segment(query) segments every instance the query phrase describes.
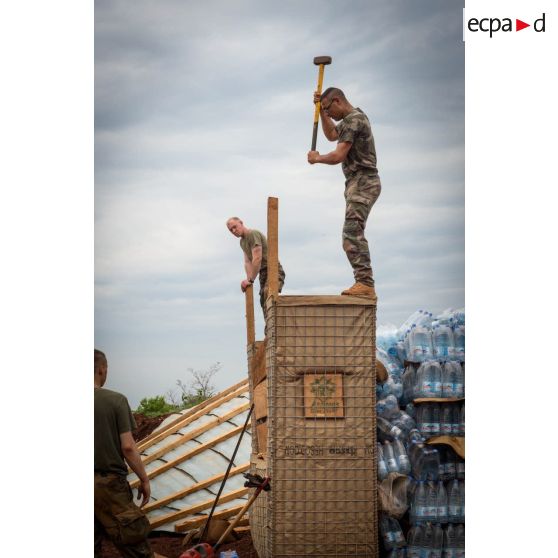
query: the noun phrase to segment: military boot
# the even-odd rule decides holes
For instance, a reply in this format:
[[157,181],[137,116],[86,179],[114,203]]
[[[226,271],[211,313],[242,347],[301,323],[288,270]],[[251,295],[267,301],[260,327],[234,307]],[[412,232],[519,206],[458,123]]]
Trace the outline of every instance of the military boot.
[[340,294],[345,295],[365,297],[370,297],[377,301],[377,296],[374,287],[366,285],[357,281],[353,286],[345,290]]

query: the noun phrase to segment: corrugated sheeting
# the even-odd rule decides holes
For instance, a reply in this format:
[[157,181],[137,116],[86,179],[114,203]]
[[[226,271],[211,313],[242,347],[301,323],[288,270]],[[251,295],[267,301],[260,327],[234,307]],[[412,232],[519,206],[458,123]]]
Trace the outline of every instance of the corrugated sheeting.
[[[211,509],[248,414],[250,405],[248,380],[244,380],[195,407],[168,417],[153,433],[138,444],[146,470],[151,480],[151,502],[144,507],[154,531],[171,531],[184,532],[202,523]],[[241,473],[249,470],[251,446],[250,423],[246,430],[215,513],[221,511],[221,516],[233,515],[248,499],[248,491],[243,487],[244,479]],[[134,473],[130,473],[128,479],[134,489],[139,481]]]

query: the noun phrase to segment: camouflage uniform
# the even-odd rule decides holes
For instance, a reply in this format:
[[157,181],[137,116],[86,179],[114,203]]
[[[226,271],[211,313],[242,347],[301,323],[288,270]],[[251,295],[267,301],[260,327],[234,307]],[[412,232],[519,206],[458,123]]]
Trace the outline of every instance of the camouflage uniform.
[[370,286],[374,286],[368,243],[364,235],[367,219],[373,206],[381,192],[381,184],[376,165],[376,154],[374,140],[368,118],[359,108],[354,108],[336,127],[339,142],[351,142],[352,146],[342,167],[346,179],[345,186],[346,209],[343,230],[343,248],[353,269],[355,281]]
[[94,405],[94,532],[95,558],[100,558],[102,539],[106,534],[126,558],[153,558],[154,555],[147,541],[151,525],[144,512],[134,503],[132,491],[127,481],[127,467],[122,454],[119,434],[130,432],[137,427],[126,397],[118,392],[102,388],[95,388]]
[[95,558],[101,558],[101,543],[105,533],[119,550],[125,558],[152,558],[154,555],[147,541],[147,537],[150,531],[150,523],[142,510],[134,504],[132,491],[125,476],[114,473],[94,473],[94,532]]
[[[259,293],[260,301],[264,316],[266,319],[266,311],[265,302],[267,298],[268,289],[267,280],[267,239],[260,231],[252,229],[244,237],[240,239],[240,246],[250,261],[252,261],[252,249],[257,246],[262,246],[262,259],[259,273],[260,289]],[[278,265],[279,276],[278,281],[278,292],[281,292],[285,281],[285,273],[280,263]]]

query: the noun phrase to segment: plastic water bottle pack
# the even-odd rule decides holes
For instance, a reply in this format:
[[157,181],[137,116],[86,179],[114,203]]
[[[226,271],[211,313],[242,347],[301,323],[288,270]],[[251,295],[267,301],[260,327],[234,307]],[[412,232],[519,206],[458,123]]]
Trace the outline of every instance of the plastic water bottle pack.
[[417,405],[416,418],[417,429],[425,439],[442,435],[455,437],[464,436],[465,429],[464,420],[464,403],[457,402],[455,403],[424,403]]
[[455,349],[453,331],[450,325],[444,324],[440,324],[433,327],[432,333],[433,353],[435,358],[441,361],[449,361],[455,359]]
[[429,360],[422,363],[417,370],[415,378],[415,383],[414,398],[438,398],[442,397],[442,369],[440,363],[434,360]]
[[378,441],[382,442],[387,441],[392,441],[397,438],[401,438],[403,436],[403,432],[400,428],[396,426],[386,419],[380,416],[378,416],[376,420],[377,426],[377,435]]
[[440,463],[439,478],[444,481],[452,480],[456,479],[461,480],[465,480],[465,460],[458,456],[450,446],[440,446],[438,447],[440,454]]
[[407,448],[407,452],[411,465],[411,472],[413,477],[418,480],[438,480],[440,461],[438,450],[432,446],[430,446],[413,437],[408,443]]
[[465,325],[456,325],[453,329],[454,342],[455,350],[454,358],[456,361],[463,362],[465,361]]
[[385,550],[391,550],[406,547],[406,540],[400,525],[397,520],[384,513],[381,513],[379,521],[380,532]]
[[441,397],[448,398],[464,398],[464,369],[460,363],[453,361],[443,363],[441,379],[442,384]]

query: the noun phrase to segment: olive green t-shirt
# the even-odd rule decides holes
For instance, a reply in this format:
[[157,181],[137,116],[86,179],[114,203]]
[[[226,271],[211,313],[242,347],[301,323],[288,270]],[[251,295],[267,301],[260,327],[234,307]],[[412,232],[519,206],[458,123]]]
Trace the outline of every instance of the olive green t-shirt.
[[260,268],[262,270],[267,268],[267,241],[265,236],[259,231],[251,228],[250,232],[240,239],[240,245],[242,249],[247,256],[250,262],[252,262],[252,250],[257,246],[262,246],[262,260]]
[[377,174],[377,161],[374,138],[372,132],[370,123],[366,115],[358,108],[354,108],[336,127],[338,134],[338,142],[351,142],[352,146],[342,164],[342,169],[346,178],[350,178],[358,172],[366,172],[373,175]]
[[102,388],[95,388],[94,395],[94,468],[96,472],[109,472],[127,475],[127,467],[121,449],[120,434],[130,432],[136,428],[136,424],[128,402],[125,396],[117,392]]

